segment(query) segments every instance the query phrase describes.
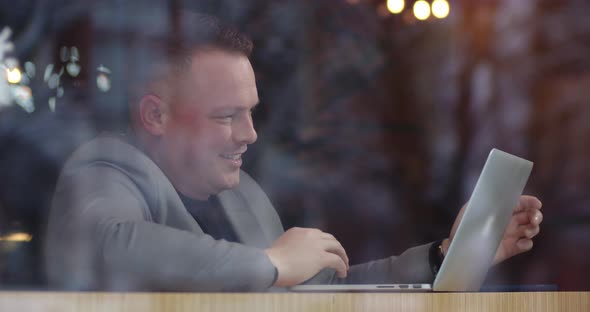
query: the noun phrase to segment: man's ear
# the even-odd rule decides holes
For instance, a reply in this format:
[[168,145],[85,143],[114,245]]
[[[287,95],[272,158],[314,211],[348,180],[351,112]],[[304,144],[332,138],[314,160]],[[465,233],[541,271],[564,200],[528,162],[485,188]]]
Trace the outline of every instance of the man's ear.
[[145,131],[155,136],[162,135],[165,131],[166,122],[168,117],[168,108],[164,102],[157,96],[153,95],[146,95],[141,98],[139,105],[139,112],[140,122]]

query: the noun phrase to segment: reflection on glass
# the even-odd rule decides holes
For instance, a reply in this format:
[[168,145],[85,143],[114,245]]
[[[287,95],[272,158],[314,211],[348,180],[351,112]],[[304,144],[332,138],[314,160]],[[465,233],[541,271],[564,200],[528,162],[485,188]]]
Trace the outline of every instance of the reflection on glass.
[[59,86],[60,80],[60,78],[58,74],[55,73],[51,75],[47,83],[49,88],[51,89],[55,89]]
[[31,113],[35,111],[35,107],[33,101],[32,91],[30,87],[22,85],[15,85],[11,87],[11,93],[13,98],[17,105],[23,108],[26,112]]
[[63,46],[60,50],[60,58],[62,62],[67,62],[69,58],[69,52],[67,47]]
[[30,62],[26,62],[24,65],[26,75],[30,78],[34,78],[34,77],[36,73],[36,67],[34,63]]
[[80,72],[80,68],[81,69],[79,64],[72,62],[67,64],[66,69],[69,75],[73,77],[77,77]]
[[111,73],[110,69],[101,64],[96,70],[100,72],[99,73],[96,78],[97,86],[101,91],[106,92],[110,90],[111,86],[111,82],[109,76]]
[[13,50],[13,45],[10,41],[9,39],[12,33],[11,29],[7,27],[5,27],[0,34],[0,61],[4,58],[4,54]]
[[110,85],[110,80],[106,74],[102,73],[99,73],[96,79],[97,85],[97,86],[101,91],[106,92],[109,90],[110,90],[111,84]]
[[51,76],[51,75],[53,72],[54,65],[52,64],[48,64],[45,69],[44,74],[44,81],[47,82]]
[[48,102],[48,106],[49,106],[51,112],[55,112],[56,100],[56,98],[54,97],[50,97],[52,98],[49,98]]
[[73,61],[79,61],[80,59],[79,51],[78,51],[77,47],[72,47],[70,51],[70,60]]

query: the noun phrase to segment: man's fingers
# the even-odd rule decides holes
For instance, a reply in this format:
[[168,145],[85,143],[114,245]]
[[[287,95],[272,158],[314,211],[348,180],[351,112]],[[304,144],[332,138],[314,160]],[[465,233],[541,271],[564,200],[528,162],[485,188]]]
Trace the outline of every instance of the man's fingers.
[[519,225],[527,224],[530,223],[530,219],[529,214],[527,211],[521,211],[514,214],[513,215],[513,220]]
[[329,244],[326,250],[337,254],[341,256],[345,262],[348,268],[349,266],[349,259],[343,247],[339,241],[331,234],[323,232],[322,233],[322,238],[329,241]]
[[529,209],[531,210],[517,212],[513,214],[513,220],[515,220],[517,224],[521,225],[524,224],[529,224],[529,223],[533,224],[538,225],[542,222],[543,218],[542,214],[539,210],[535,209]]
[[523,226],[521,225],[518,232],[520,233],[519,237],[523,237],[531,239],[532,238],[536,236],[540,231],[540,228],[541,227],[532,225],[534,226],[529,225]]
[[338,277],[343,278],[347,276],[348,267],[340,256],[334,253],[329,252],[325,252],[323,256],[324,262],[325,260],[324,266],[327,267],[331,268],[336,270],[337,272]]
[[7,27],[4,27],[0,33],[0,41],[4,41],[10,37],[12,32],[11,33],[11,29]]
[[322,238],[332,240],[337,240],[332,234],[324,232],[322,232],[321,235]]
[[542,205],[541,201],[537,198],[533,196],[524,195],[519,198],[519,200],[517,204],[514,208],[514,213],[531,209],[541,209]]
[[516,243],[516,245],[520,252],[524,252],[529,250],[532,249],[533,245],[533,240],[524,238],[519,240]]
[[516,239],[524,238],[528,238],[530,239],[534,237],[539,234],[540,230],[540,227],[536,225],[532,225],[528,224],[526,225],[518,225],[518,227],[514,230],[509,232],[509,234],[507,231],[505,238],[518,238]]
[[539,234],[541,228],[537,225],[531,224],[524,224],[522,225],[510,225],[505,234],[504,239],[509,238],[514,238],[518,239],[523,238],[532,238]]
[[531,223],[537,225],[538,225],[542,222],[543,218],[543,214],[538,210],[530,210],[529,213],[529,218]]
[[343,247],[337,240],[325,240],[324,243],[324,250],[330,253],[332,253],[338,255],[344,262],[347,268],[349,267],[349,259],[344,248]]

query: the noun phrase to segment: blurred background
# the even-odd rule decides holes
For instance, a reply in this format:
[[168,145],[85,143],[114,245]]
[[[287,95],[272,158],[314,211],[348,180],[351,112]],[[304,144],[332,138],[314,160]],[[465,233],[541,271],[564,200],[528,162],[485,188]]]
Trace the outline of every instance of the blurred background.
[[179,34],[182,19],[177,10],[209,13],[237,27],[252,38],[256,47],[251,58],[256,74],[261,104],[254,116],[259,138],[246,155],[244,168],[261,184],[278,211],[285,226],[318,227],[337,236],[354,264],[399,253],[410,247],[446,237],[458,210],[467,200],[490,149],[495,147],[536,162],[525,192],[539,197],[544,202],[544,222],[533,251],[516,257],[490,270],[486,284],[555,284],[562,290],[590,290],[587,278],[590,274],[590,155],[590,48],[590,2],[582,0],[418,0],[263,0],[241,1],[215,0],[105,0],[38,0],[18,1],[0,0],[0,289],[46,289],[40,249],[49,204],[61,166],[76,147],[103,131],[124,131],[127,126],[127,102],[130,97],[129,85],[145,73],[147,64],[163,54],[168,43]]

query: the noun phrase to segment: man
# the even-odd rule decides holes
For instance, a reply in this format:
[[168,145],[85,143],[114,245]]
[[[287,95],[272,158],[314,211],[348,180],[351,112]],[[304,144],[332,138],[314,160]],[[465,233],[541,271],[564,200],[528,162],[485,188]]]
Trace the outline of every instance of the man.
[[[448,239],[407,250],[401,255],[350,267],[345,250],[334,236],[316,229],[294,228],[284,232],[276,212],[262,190],[240,167],[248,145],[256,142],[257,136],[250,113],[259,101],[252,67],[248,58],[252,48],[252,43],[233,30],[221,27],[216,21],[204,18],[198,24],[199,33],[173,52],[165,63],[158,67],[137,100],[131,104],[132,136],[102,136],[81,147],[66,164],[58,183],[50,215],[46,251],[49,280],[53,285],[67,289],[204,291],[265,291],[272,287],[284,287],[304,283],[348,283],[431,282],[455,231],[457,220]],[[532,239],[539,231],[541,203],[534,197],[522,197],[496,256],[498,262],[532,248]]]

